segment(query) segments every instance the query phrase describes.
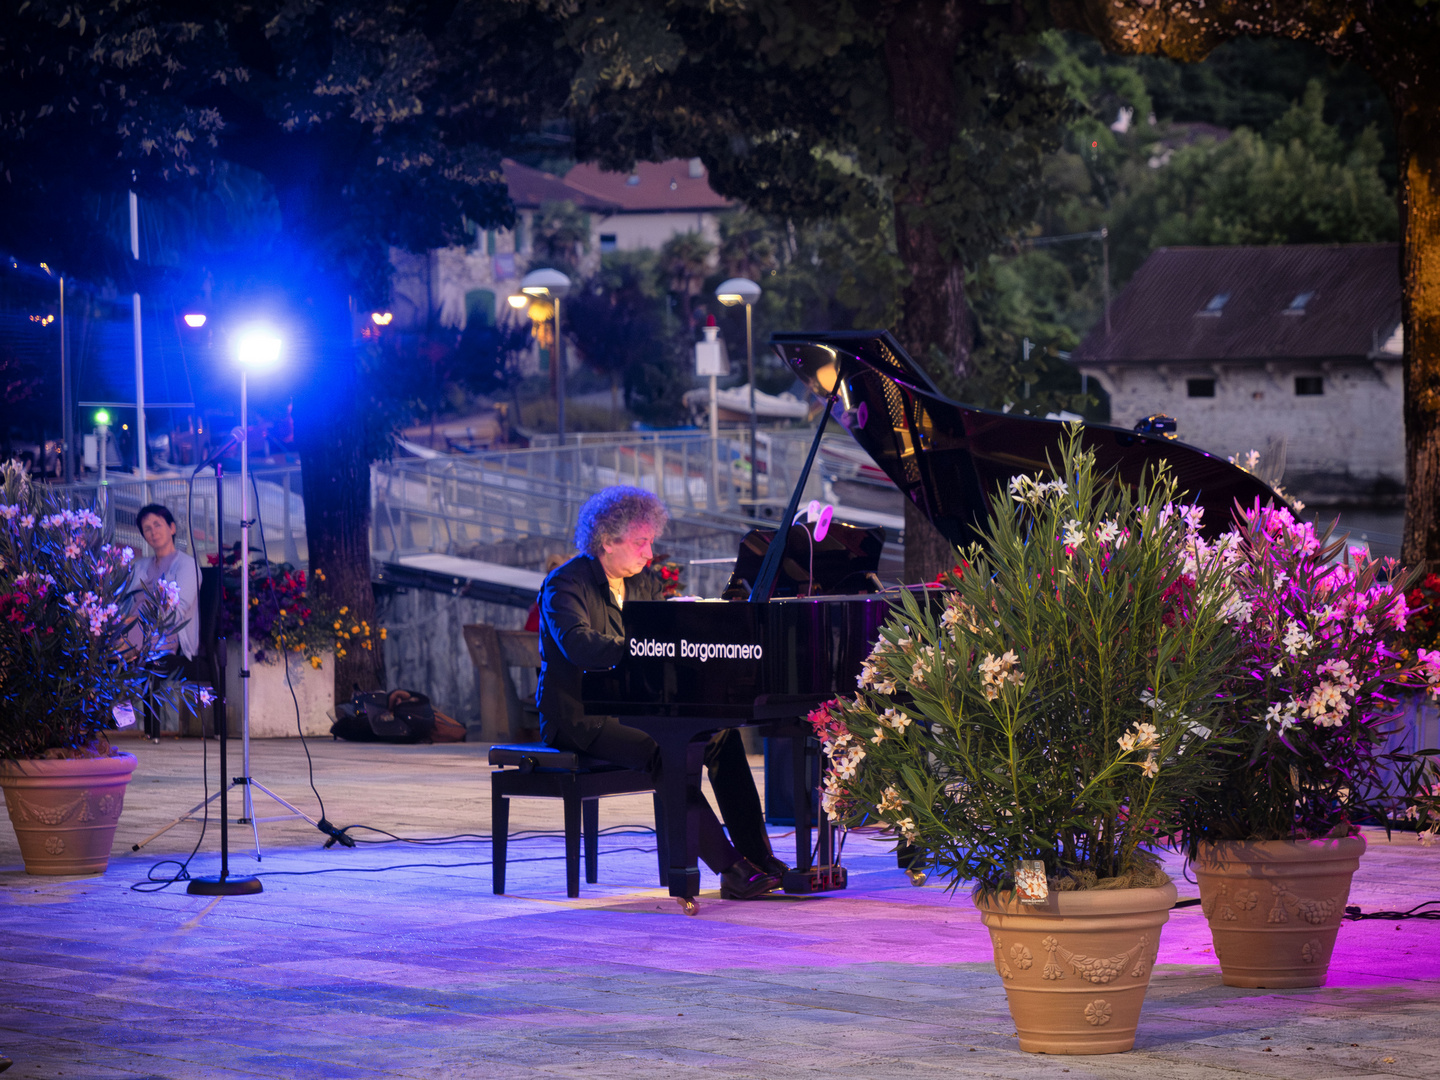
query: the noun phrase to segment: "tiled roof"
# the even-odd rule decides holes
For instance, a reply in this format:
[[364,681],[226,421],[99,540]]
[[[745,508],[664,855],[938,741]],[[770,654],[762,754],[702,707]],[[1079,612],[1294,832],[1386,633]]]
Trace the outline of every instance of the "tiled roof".
[[1245,247],[1163,248],[1155,250],[1112,304],[1108,339],[1102,319],[1072,354],[1071,363],[1138,363],[1172,361],[1261,361],[1286,358],[1316,359],[1389,355],[1384,348],[1400,323],[1401,286],[1398,244],[1356,244]]
[[663,162],[637,162],[631,173],[605,172],[594,164],[579,164],[566,173],[565,182],[600,198],[618,204],[624,212],[697,211],[730,209],[737,204],[713,191],[703,168],[696,159],[675,159]]
[[538,208],[546,203],[569,201],[581,209],[604,214],[614,213],[618,207],[615,203],[571,185],[558,177],[507,158],[502,160],[502,168],[511,201],[518,208],[531,209]]

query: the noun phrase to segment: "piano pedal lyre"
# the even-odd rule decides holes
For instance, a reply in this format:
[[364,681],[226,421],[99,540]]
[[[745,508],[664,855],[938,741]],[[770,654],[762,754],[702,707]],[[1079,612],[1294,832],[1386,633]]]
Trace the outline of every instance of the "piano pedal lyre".
[[694,898],[690,897],[679,896],[674,898],[679,905],[686,916],[694,916],[698,914],[699,910],[698,902]]

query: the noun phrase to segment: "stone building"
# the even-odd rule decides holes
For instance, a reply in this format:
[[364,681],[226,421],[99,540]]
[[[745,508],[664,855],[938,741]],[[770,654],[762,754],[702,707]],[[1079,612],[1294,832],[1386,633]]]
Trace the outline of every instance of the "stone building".
[[1309,503],[1395,505],[1404,497],[1400,256],[1396,244],[1162,248],[1153,253],[1111,305],[1108,334],[1103,320],[1070,356],[1070,362],[1109,394],[1112,423],[1125,427],[1157,412],[1177,418],[1178,439],[1222,456],[1260,452],[1268,473]]

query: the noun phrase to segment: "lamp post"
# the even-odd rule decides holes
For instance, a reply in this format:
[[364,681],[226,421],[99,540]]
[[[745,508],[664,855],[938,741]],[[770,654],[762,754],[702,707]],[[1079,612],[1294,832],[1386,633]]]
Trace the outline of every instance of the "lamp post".
[[99,476],[99,484],[102,489],[107,485],[107,450],[110,416],[107,410],[101,409],[94,414],[94,418],[96,426],[98,451],[97,456]]
[[557,427],[558,445],[563,447],[565,439],[565,365],[561,315],[561,300],[570,291],[571,281],[563,272],[550,268],[541,268],[528,272],[521,281],[521,292],[532,297],[552,299],[554,307],[555,349],[554,364],[557,406]]
[[749,423],[751,476],[750,495],[752,513],[757,515],[758,489],[757,426],[755,377],[752,322],[752,309],[762,292],[760,286],[751,280],[743,278],[732,278],[722,283],[717,290],[717,299],[727,307],[742,303],[745,307],[748,377],[749,383]]

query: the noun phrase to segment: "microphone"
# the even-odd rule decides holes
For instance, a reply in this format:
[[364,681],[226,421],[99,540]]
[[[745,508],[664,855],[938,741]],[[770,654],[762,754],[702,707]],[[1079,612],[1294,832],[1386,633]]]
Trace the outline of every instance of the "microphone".
[[214,464],[225,456],[233,449],[240,445],[242,441],[246,436],[245,429],[237,426],[232,431],[229,438],[214,452],[204,461],[195,467],[196,475],[201,469]]

